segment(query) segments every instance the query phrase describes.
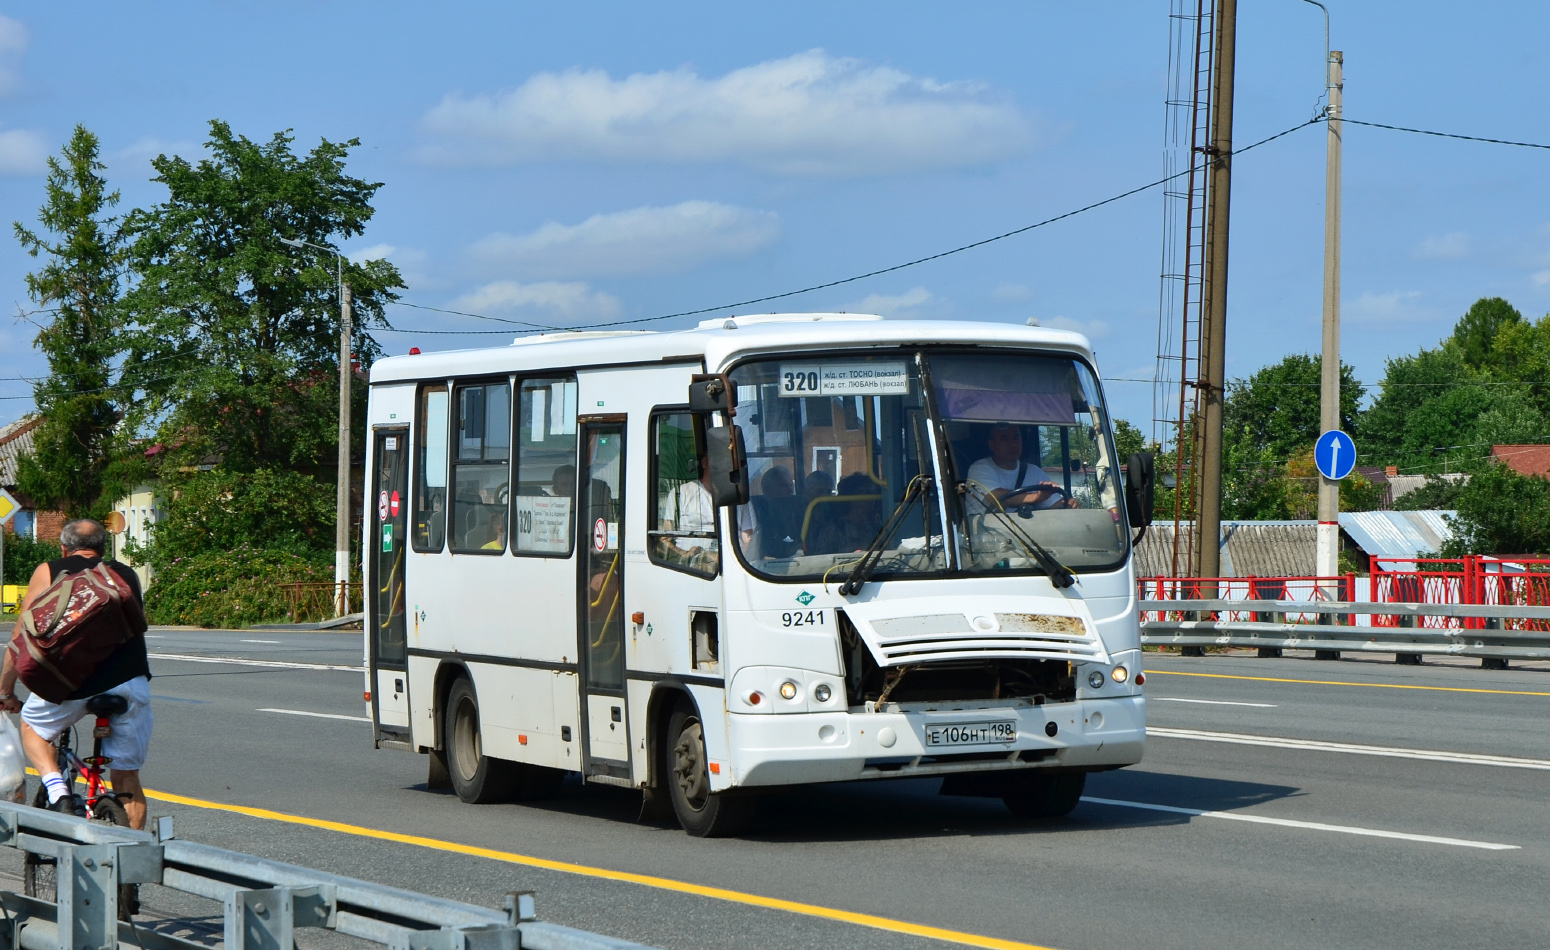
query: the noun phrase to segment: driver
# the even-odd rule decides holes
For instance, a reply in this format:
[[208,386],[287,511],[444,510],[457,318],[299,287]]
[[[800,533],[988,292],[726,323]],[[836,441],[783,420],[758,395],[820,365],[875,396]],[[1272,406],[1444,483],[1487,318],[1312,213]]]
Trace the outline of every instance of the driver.
[[[1028,505],[1036,509],[1077,507],[1073,499],[1061,497],[1062,489],[1050,480],[1046,472],[1039,466],[1023,459],[1023,442],[1020,428],[1011,422],[998,422],[992,426],[987,442],[990,455],[975,462],[968,469],[967,478],[983,491],[992,495],[1006,508]],[[966,493],[968,514],[983,514],[986,506],[975,490]]]

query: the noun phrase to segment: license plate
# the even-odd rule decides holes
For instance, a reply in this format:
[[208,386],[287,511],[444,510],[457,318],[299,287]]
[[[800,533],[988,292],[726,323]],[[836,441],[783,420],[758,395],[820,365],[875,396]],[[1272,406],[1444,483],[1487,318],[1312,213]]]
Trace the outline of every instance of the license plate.
[[1015,721],[993,721],[989,722],[949,723],[930,723],[925,726],[925,745],[931,747],[974,745],[994,743],[1008,743],[1015,740],[1017,733]]

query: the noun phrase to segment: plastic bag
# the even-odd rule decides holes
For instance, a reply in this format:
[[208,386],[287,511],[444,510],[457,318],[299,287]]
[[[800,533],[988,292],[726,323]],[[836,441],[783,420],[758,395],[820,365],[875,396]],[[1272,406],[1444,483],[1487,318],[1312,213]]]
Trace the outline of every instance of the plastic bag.
[[0,798],[8,800],[14,798],[18,790],[24,786],[26,779],[26,761],[21,745],[19,734],[9,715],[0,714]]

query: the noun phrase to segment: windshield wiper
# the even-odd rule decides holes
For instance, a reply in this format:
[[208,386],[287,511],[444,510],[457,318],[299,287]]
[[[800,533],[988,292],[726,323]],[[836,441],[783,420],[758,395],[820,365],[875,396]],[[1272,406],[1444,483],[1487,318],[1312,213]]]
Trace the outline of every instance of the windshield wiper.
[[1053,554],[1016,525],[995,496],[978,485],[966,481],[963,485],[965,492],[973,492],[987,512],[995,514],[1008,531],[1025,549],[1030,556],[1047,575],[1056,588],[1063,589],[1072,586],[1076,579],[1074,573],[1058,561]]
[[923,498],[933,482],[927,476],[916,476],[908,485],[902,499],[864,552],[861,559],[838,590],[843,596],[851,596],[858,592],[871,576],[881,559],[883,548],[902,522],[910,507],[917,498]]

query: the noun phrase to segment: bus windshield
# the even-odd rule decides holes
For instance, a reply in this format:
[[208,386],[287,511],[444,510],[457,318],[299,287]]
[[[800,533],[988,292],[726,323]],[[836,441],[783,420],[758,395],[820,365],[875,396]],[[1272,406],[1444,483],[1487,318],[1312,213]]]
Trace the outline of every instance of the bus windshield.
[[1050,558],[1073,571],[1113,570],[1122,564],[1128,547],[1117,467],[1101,397],[1089,367],[1066,355],[874,350],[859,354],[780,358],[743,363],[731,374],[738,387],[738,417],[746,441],[752,501],[737,512],[742,559],[753,571],[777,580],[842,582],[870,547],[882,552],[870,574],[875,579],[952,574],[1046,573]]

